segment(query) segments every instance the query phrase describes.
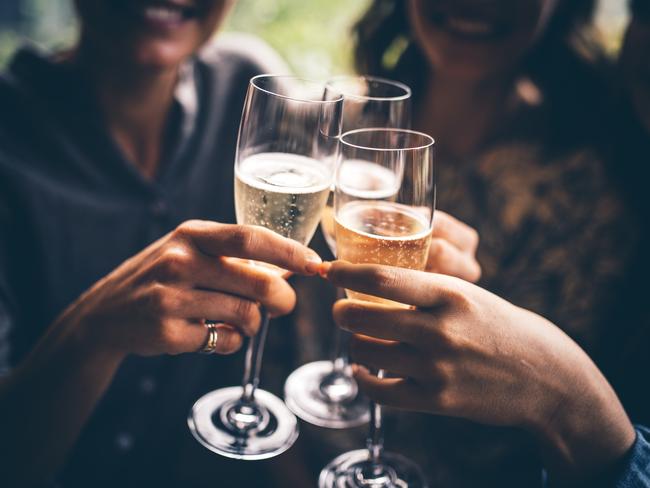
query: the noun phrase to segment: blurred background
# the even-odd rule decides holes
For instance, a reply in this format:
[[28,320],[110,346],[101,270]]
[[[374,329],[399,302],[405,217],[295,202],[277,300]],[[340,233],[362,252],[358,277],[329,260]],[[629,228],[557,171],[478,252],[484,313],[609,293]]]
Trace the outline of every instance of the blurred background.
[[[224,31],[237,31],[254,33],[267,41],[285,58],[296,73],[306,76],[319,77],[351,71],[351,61],[349,29],[354,21],[368,4],[368,0],[239,0]],[[17,45],[28,40],[47,48],[65,47],[75,38],[76,28],[71,0],[0,0],[0,68],[4,66]],[[624,0],[600,0],[597,21],[598,30],[609,53],[615,54],[620,45],[622,34],[628,18]]]

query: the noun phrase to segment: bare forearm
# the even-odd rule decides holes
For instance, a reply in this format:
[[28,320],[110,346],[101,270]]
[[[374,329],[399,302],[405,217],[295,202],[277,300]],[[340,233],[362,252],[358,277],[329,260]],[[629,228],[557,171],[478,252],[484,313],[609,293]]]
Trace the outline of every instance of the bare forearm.
[[48,482],[60,467],[86,421],[109,384],[121,360],[119,355],[100,351],[89,346],[70,325],[60,323],[52,326],[29,356],[0,386],[0,422],[2,459],[6,464],[9,486],[36,486]]
[[546,423],[538,427],[538,433],[546,466],[555,486],[574,486],[578,483],[584,483],[603,475],[623,457],[635,441],[635,431],[617,396],[603,375],[585,354],[582,358],[582,364],[575,367],[580,373],[573,384],[569,386],[573,393],[557,404],[556,411]]

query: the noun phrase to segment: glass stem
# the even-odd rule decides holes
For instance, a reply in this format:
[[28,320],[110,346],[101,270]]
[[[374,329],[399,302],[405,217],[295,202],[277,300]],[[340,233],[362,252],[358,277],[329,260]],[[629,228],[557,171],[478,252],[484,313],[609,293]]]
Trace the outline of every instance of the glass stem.
[[350,334],[342,330],[338,327],[336,327],[337,333],[335,351],[334,356],[332,360],[333,364],[333,372],[336,373],[344,374],[349,364],[349,357],[348,350],[349,348]]
[[[351,334],[343,330],[335,325],[336,337],[333,359],[332,358],[333,366],[333,373],[345,374],[345,371],[349,364],[349,345]],[[345,293],[343,289],[337,287],[336,292],[336,296],[337,300],[345,297]]]
[[[384,443],[384,437],[382,417],[382,407],[374,402],[371,402],[370,407],[370,419],[369,432],[367,440],[367,446],[372,464],[378,467],[381,463],[381,457],[383,453]],[[384,370],[379,370],[376,375],[380,378],[384,378]]]
[[243,402],[250,403],[254,402],[254,397],[255,391],[259,384],[259,377],[263,353],[269,325],[269,316],[265,307],[260,306],[261,318],[261,323],[260,328],[257,334],[249,339],[245,359],[245,367],[242,385],[243,391],[241,399]]

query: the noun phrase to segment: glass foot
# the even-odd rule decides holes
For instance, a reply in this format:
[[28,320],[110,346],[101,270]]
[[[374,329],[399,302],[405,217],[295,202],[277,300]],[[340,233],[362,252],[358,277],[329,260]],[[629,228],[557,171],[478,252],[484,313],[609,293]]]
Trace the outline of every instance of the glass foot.
[[308,423],[323,427],[340,429],[361,426],[369,421],[369,403],[363,396],[359,394],[356,382],[349,371],[345,373],[334,372],[332,361],[318,361],[306,364],[295,370],[287,379],[285,383],[285,401],[287,406],[299,417]]
[[200,398],[194,405],[188,416],[188,424],[193,435],[205,447],[218,454],[235,459],[254,460],[266,459],[279,455],[291,447],[297,438],[299,433],[297,419],[280,399],[265,390],[255,390],[255,402],[245,402],[241,401],[242,387],[230,387],[213,391]]
[[321,472],[319,478],[319,488],[427,488],[428,485],[420,468],[414,463],[401,455],[392,453],[384,453],[381,458],[381,465],[377,466],[371,463],[368,449],[361,449],[342,454],[329,463]]

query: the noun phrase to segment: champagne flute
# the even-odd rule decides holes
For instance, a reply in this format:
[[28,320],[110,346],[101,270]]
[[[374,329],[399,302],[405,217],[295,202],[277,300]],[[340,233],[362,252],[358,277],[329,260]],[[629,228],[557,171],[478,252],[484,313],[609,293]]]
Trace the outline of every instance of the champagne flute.
[[[348,131],[340,137],[339,160],[335,181],[335,229],[338,258],[354,263],[374,263],[421,270],[425,268],[431,237],[435,198],[433,155],[433,139],[426,134],[400,129],[373,128]],[[418,466],[404,456],[383,451],[382,407],[371,403],[371,417],[367,448],[348,452],[337,457],[322,470],[319,480],[319,488],[358,488],[371,486],[375,488],[421,487],[428,486]],[[360,160],[378,166],[394,175],[394,191],[390,195],[367,190],[363,184],[344,178],[346,166]],[[407,307],[409,306],[346,289],[347,297]],[[383,378],[384,372],[379,370],[378,375]]]
[[[307,245],[315,231],[332,185],[343,103],[341,95],[334,93],[325,94],[323,84],[289,76],[262,75],[251,78],[242,114],[235,163],[235,202],[237,223],[262,226]],[[259,332],[249,340],[245,360],[245,369],[242,387],[223,388],[206,394],[195,403],[188,417],[190,430],[198,441],[210,450],[227,457],[249,460],[265,459],[281,454],[294,443],[298,435],[297,419],[280,399],[268,392],[258,388],[261,360],[268,327],[268,315],[262,306],[262,320]],[[264,266],[271,272],[285,274],[284,270],[265,263],[250,263]]]
[[[296,369],[285,381],[285,400],[289,408],[299,417],[308,422],[322,427],[337,428],[347,428],[362,425],[370,419],[367,399],[359,393],[356,382],[351,374],[347,355],[349,334],[335,327],[337,335],[336,346],[332,360],[310,362]],[[343,94],[343,100],[342,131],[371,127],[410,128],[411,92],[409,87],[396,81],[370,76],[341,76],[330,79],[326,84],[326,96],[331,92]],[[395,192],[394,174],[381,166],[359,160],[347,162],[342,178],[364,185],[367,191],[384,192],[385,198]],[[321,217],[321,229],[332,254],[336,256],[336,245],[334,235],[333,190]],[[337,295],[342,298],[341,290],[337,290]]]

